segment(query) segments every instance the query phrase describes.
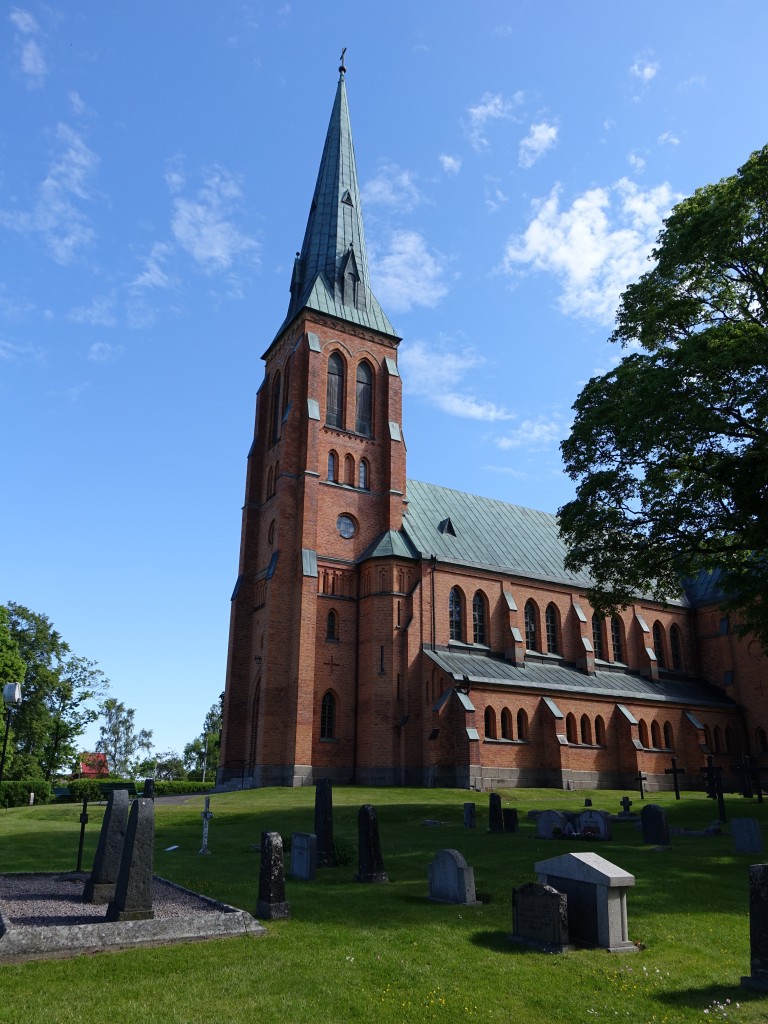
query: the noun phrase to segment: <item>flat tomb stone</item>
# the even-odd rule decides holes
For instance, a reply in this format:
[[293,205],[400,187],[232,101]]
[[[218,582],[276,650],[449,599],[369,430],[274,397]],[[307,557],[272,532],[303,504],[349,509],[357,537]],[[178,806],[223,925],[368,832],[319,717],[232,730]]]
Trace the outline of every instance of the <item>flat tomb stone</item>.
[[513,912],[513,931],[510,937],[513,941],[532,946],[546,952],[563,952],[570,949],[567,906],[568,899],[566,895],[549,885],[538,882],[530,882],[514,889],[512,902]]
[[730,823],[730,827],[735,853],[762,854],[764,849],[762,836],[758,819],[752,818],[733,818]]
[[452,848],[438,851],[428,869],[429,899],[437,902],[470,905],[479,905],[476,896],[473,868],[468,865],[460,852]]

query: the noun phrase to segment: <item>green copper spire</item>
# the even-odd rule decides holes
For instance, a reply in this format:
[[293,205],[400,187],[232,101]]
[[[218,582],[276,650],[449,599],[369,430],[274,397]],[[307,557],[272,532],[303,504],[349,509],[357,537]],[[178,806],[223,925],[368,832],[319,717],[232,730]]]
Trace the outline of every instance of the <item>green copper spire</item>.
[[368,265],[357,175],[345,84],[344,50],[337,89],[301,252],[297,254],[292,277],[290,306],[282,330],[302,308],[307,307],[397,337],[392,325],[370,290]]

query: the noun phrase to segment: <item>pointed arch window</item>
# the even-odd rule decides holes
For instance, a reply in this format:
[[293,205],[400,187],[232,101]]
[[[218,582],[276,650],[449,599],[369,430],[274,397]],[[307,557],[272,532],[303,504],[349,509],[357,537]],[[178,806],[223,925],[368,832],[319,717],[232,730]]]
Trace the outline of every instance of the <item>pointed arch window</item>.
[[722,731],[719,725],[716,725],[714,729],[713,740],[714,738],[714,753],[722,753],[723,751]]
[[529,650],[537,650],[536,608],[532,601],[526,601],[524,609],[524,620],[526,647]]
[[595,613],[593,613],[592,620],[592,630],[594,655],[596,659],[604,660],[603,634],[603,620]]
[[574,744],[578,742],[577,735],[576,721],[575,716],[571,713],[569,713],[566,718],[566,737],[568,742]]
[[526,711],[521,708],[517,714],[517,731],[518,739],[522,741],[528,741],[528,717]]
[[639,722],[639,738],[643,748],[649,748],[649,736],[647,724],[642,718]]
[[326,640],[331,641],[338,641],[338,618],[337,614],[334,610],[330,610],[327,617],[326,636]]
[[659,668],[665,668],[664,643],[664,639],[663,628],[658,620],[653,625],[652,636],[653,634],[654,650],[657,662]]
[[663,729],[664,741],[664,747],[668,749],[672,749],[674,745],[672,728],[669,721],[665,721]]
[[613,655],[613,661],[624,663],[623,648],[623,632],[621,620],[618,615],[613,615],[611,619],[611,635]]
[[504,708],[501,713],[501,735],[502,739],[511,740],[513,739],[512,725],[512,717],[508,708]]
[[486,645],[486,607],[485,598],[481,591],[477,591],[474,596],[472,604],[473,616],[473,640],[475,644]]
[[497,738],[496,731],[496,715],[494,709],[490,706],[485,709],[484,720],[485,738],[495,739]]
[[282,410],[280,401],[281,391],[281,374],[278,372],[275,377],[273,384],[272,395],[271,418],[271,442],[273,445],[277,443],[280,437],[280,426]]
[[586,714],[581,716],[580,724],[581,742],[586,745],[592,745],[592,731],[590,719]]
[[331,739],[335,738],[336,711],[336,699],[334,695],[331,691],[327,691],[322,698],[321,706],[320,739]]
[[363,490],[370,490],[370,482],[369,465],[366,459],[361,459],[359,466],[359,474],[358,478],[359,482],[359,488]]
[[604,719],[598,715],[595,720],[595,741],[598,746],[606,746],[606,733]]
[[451,589],[449,596],[449,631],[450,639],[456,641],[463,641],[463,599],[461,591],[457,586]]
[[372,411],[373,371],[370,364],[364,360],[357,366],[356,381],[356,409],[355,428],[356,432],[365,436],[372,436]]
[[344,389],[345,367],[344,361],[340,353],[334,351],[329,358],[328,363],[327,388],[326,425],[344,429]]
[[327,476],[328,481],[333,482],[338,482],[338,457],[335,451],[330,451],[328,455]]
[[352,486],[354,485],[355,471],[355,463],[352,454],[345,455],[344,464],[344,483]]
[[680,628],[674,623],[670,629],[669,637],[673,670],[680,672],[683,671],[682,644]]
[[662,744],[661,739],[661,732],[660,727],[657,721],[653,721],[651,725],[651,734],[652,746],[657,749],[661,748]]
[[557,610],[554,604],[550,603],[546,608],[545,617],[547,648],[548,653],[555,654],[559,652],[559,641],[558,618]]

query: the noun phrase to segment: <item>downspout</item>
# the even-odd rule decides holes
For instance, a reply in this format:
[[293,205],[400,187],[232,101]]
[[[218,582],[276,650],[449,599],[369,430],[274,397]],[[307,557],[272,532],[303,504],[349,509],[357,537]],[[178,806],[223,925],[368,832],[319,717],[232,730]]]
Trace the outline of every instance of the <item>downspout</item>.
[[353,750],[351,784],[356,784],[356,778],[358,758],[358,719],[359,707],[360,647],[359,643],[360,629],[360,596],[361,582],[360,573],[358,570],[357,579],[358,590],[356,604],[356,625],[355,648],[357,655],[355,659],[354,702]]
[[436,645],[436,620],[435,597],[435,570],[437,559],[435,553],[430,557],[431,575],[431,648],[434,652]]

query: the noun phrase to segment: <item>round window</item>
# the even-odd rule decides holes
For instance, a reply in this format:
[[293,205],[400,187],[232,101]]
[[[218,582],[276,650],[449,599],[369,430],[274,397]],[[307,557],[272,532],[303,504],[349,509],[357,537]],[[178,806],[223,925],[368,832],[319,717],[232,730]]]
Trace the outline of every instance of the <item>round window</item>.
[[351,538],[355,535],[357,528],[355,520],[350,516],[346,514],[340,514],[337,519],[337,529],[341,537],[347,539]]

